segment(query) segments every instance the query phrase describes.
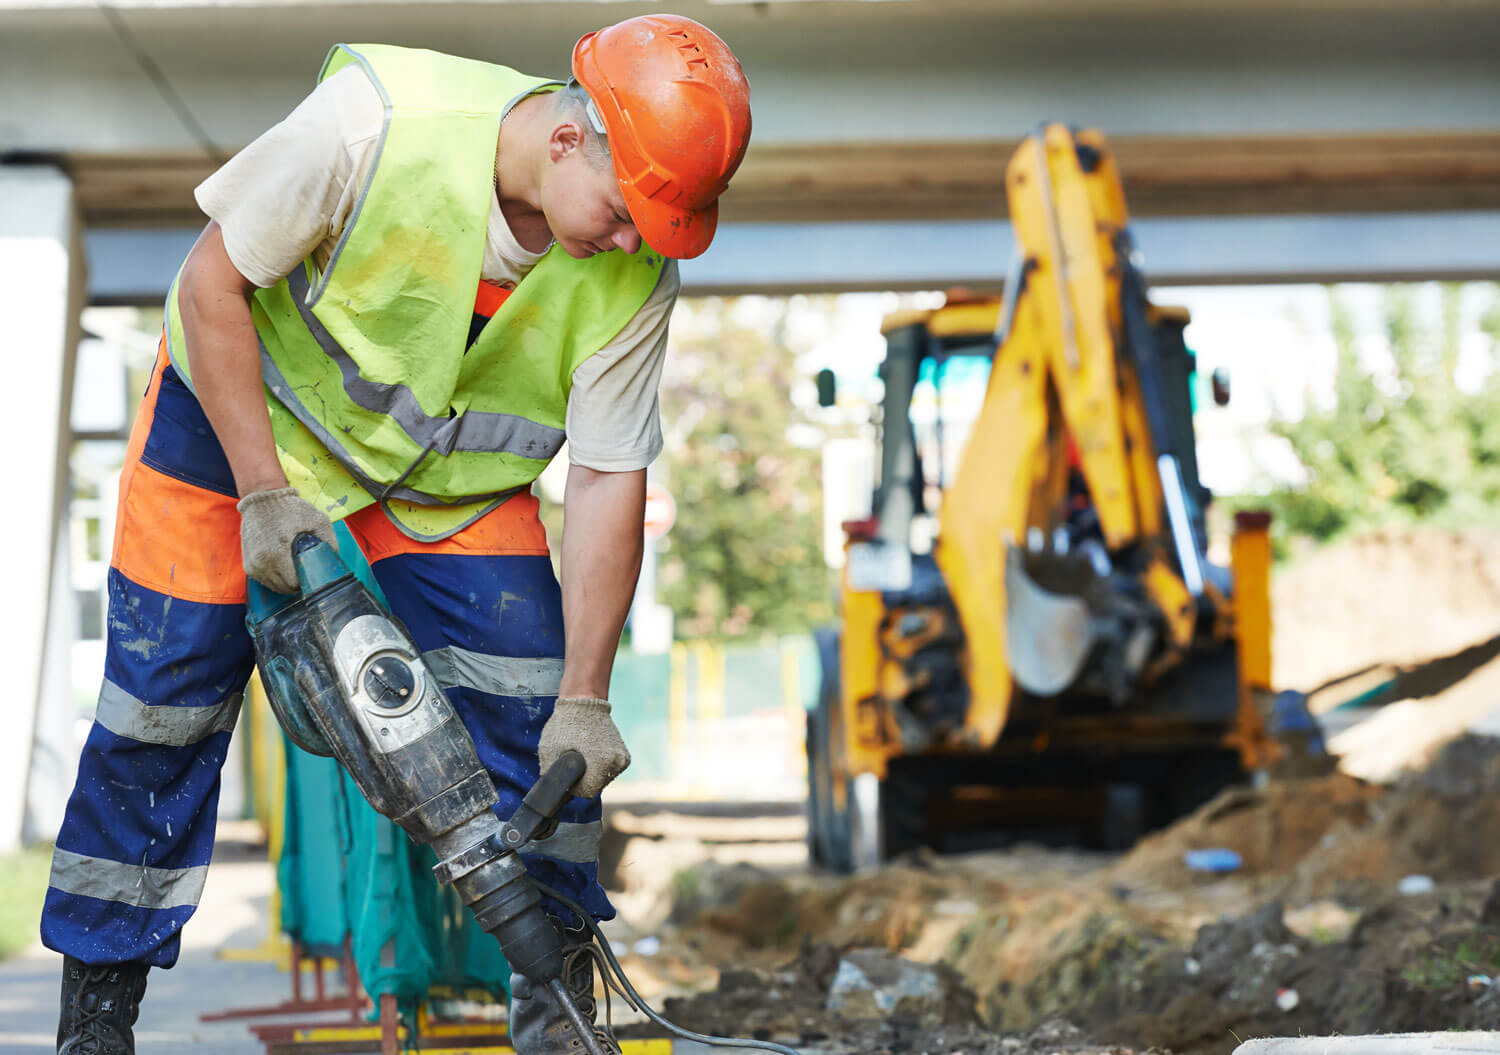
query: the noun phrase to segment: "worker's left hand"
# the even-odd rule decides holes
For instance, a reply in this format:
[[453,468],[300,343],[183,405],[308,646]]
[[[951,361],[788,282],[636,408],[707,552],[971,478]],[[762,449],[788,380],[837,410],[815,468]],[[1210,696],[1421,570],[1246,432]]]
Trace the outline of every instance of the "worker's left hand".
[[594,798],[630,764],[631,757],[610,714],[610,703],[605,699],[584,697],[558,697],[552,716],[542,730],[538,747],[540,768],[543,773],[567,750],[577,750],[586,760],[586,771],[573,789],[576,796]]

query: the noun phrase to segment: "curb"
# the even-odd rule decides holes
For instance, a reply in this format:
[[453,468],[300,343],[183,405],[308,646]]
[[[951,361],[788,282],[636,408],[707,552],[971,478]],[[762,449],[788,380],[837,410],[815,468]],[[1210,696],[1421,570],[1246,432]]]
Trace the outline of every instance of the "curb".
[[1246,1041],[1234,1049],[1233,1055],[1493,1055],[1500,1055],[1500,1032],[1460,1032],[1459,1031],[1330,1037],[1269,1038]]

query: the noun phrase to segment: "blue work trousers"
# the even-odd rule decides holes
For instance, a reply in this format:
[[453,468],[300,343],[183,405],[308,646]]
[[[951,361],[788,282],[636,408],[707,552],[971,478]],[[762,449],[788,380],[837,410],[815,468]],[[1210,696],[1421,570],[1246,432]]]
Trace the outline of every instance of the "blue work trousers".
[[[82,753],[77,781],[58,838],[40,931],[47,947],[96,965],[134,960],[169,968],[178,957],[181,930],[198,905],[212,851],[222,766],[254,660],[245,625],[245,589],[234,484],[226,458],[193,394],[161,355],[133,431],[122,480],[109,584],[106,668],[96,718]],[[405,624],[448,692],[500,794],[496,813],[508,819],[538,774],[537,742],[554,705],[564,652],[561,600],[533,496],[521,494],[449,539],[427,544],[409,539],[374,506],[345,519],[395,614]],[[600,801],[573,799],[546,853],[525,858],[534,875],[581,903],[599,919],[614,913],[597,880]]]

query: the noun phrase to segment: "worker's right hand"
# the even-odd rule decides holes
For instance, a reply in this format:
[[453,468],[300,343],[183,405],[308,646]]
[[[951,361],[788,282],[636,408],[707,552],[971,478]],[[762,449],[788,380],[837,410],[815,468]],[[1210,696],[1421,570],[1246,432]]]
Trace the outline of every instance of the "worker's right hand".
[[301,497],[293,487],[253,492],[240,500],[237,507],[242,517],[241,535],[243,563],[246,574],[277,593],[297,593],[299,589],[292,557],[292,543],[298,534],[312,533],[331,545],[335,544],[333,528],[328,516]]

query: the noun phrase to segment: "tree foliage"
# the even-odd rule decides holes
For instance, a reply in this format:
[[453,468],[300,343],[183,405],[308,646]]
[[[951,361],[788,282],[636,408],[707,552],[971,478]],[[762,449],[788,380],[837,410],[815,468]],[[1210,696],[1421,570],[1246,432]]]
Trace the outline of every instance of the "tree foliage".
[[1500,385],[1496,384],[1494,353],[1500,334],[1500,299],[1492,294],[1482,322],[1491,361],[1483,385],[1466,392],[1455,382],[1462,341],[1460,314],[1462,287],[1450,284],[1439,289],[1437,312],[1425,311],[1418,287],[1393,286],[1383,292],[1376,335],[1360,333],[1348,302],[1335,290],[1329,290],[1331,323],[1337,355],[1332,405],[1310,406],[1300,420],[1276,422],[1273,428],[1290,442],[1309,474],[1306,486],[1279,488],[1265,501],[1276,515],[1279,536],[1304,535],[1323,542],[1346,533],[1389,524],[1434,520],[1455,525],[1493,517],[1500,504]]
[[659,600],[673,608],[678,638],[732,638],[805,631],[832,618],[831,579],[821,552],[820,451],[816,446],[799,446],[791,440],[799,425],[806,431],[808,423],[793,401],[793,388],[804,384],[786,337],[787,302],[755,301],[765,317],[754,327],[740,321],[737,300],[717,298],[694,303],[686,327],[674,321],[677,346],[665,369],[660,396],[667,442],[660,466],[678,505],[676,524],[660,545]]

